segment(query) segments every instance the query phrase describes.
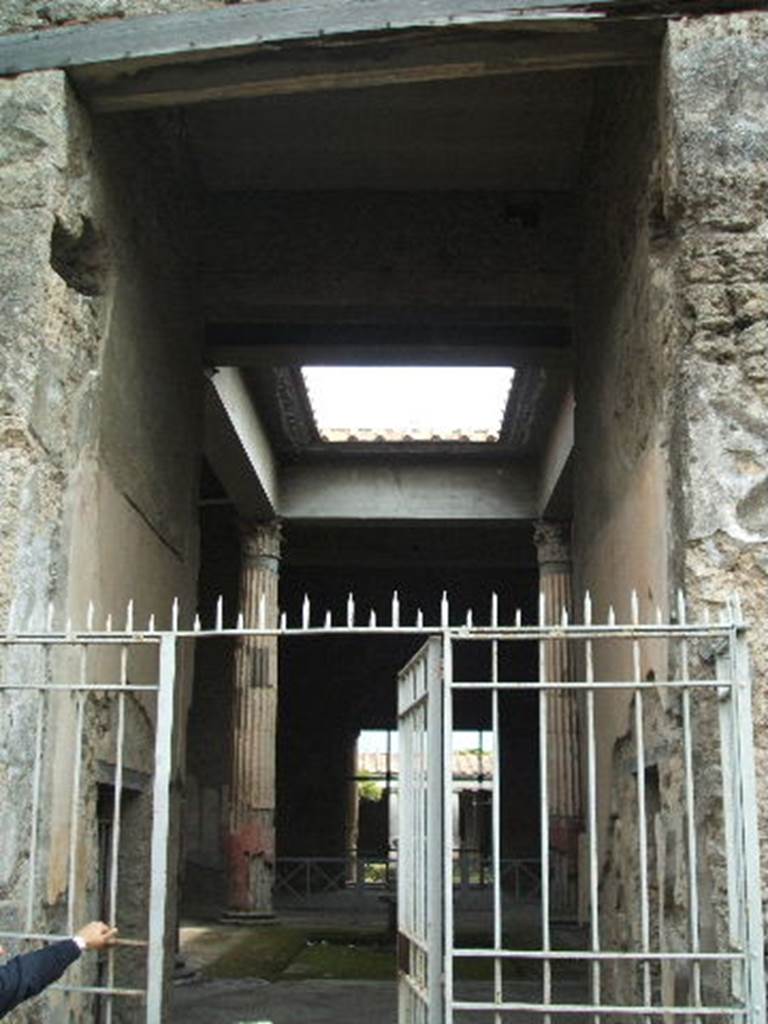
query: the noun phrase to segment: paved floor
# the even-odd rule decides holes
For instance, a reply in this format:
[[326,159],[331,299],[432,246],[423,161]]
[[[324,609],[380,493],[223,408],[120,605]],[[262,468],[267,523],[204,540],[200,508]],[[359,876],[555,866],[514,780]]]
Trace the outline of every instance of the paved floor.
[[358,981],[310,981],[269,983],[258,981],[214,981],[179,986],[174,993],[172,1024],[235,1024],[239,1022],[269,1022],[273,1024],[362,1024],[394,1024],[396,1017],[396,990],[393,983]]
[[[397,1024],[397,993],[395,983],[361,981],[307,981],[270,983],[254,980],[238,981],[197,982],[177,987],[174,993],[172,1024]],[[457,1013],[456,1024],[488,1022],[490,1018],[488,1013]],[[553,1015],[553,1024],[583,1024],[584,1015]],[[536,1001],[535,991],[521,982],[516,988],[514,998]],[[486,986],[465,985],[461,997],[487,997]],[[504,1014],[504,1024],[532,1024],[530,1014]],[[576,992],[561,991],[562,998],[574,997]]]

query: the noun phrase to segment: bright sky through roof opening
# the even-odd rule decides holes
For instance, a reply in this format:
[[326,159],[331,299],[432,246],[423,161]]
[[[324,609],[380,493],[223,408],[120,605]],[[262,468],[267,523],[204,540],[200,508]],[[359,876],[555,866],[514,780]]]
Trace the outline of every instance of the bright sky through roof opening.
[[392,441],[405,434],[418,439],[440,438],[457,439],[459,435],[471,435],[470,440],[497,440],[514,374],[510,367],[304,367],[302,371],[319,433],[328,440],[347,441],[348,435],[373,434]]

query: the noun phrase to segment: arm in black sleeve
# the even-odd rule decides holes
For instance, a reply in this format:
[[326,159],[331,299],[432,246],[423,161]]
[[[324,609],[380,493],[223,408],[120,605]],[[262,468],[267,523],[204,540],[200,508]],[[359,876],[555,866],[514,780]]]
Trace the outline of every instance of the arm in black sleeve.
[[73,940],[67,939],[33,952],[15,957],[0,967],[0,1017],[23,1001],[37,994],[60,977],[63,973],[80,955],[80,948]]

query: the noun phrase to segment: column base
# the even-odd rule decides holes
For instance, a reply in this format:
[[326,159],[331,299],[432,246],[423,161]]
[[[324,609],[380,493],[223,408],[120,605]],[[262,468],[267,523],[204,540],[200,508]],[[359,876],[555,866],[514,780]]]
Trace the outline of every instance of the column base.
[[222,923],[244,925],[272,925],[277,923],[277,918],[274,912],[270,911],[242,911],[227,909],[221,914],[219,919]]

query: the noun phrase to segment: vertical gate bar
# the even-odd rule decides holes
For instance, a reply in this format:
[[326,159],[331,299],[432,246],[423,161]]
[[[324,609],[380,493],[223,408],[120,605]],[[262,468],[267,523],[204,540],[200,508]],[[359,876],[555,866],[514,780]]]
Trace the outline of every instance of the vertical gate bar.
[[160,640],[156,731],[155,738],[155,771],[153,781],[150,904],[148,958],[147,1010],[146,1024],[161,1024],[163,1017],[164,983],[166,954],[165,941],[167,902],[170,814],[170,787],[172,767],[172,746],[176,665],[176,634],[164,633]]
[[760,853],[757,817],[757,797],[755,773],[750,662],[746,641],[746,633],[738,601],[734,599],[731,603],[732,611],[731,645],[734,685],[733,690],[737,703],[738,725],[738,763],[740,767],[741,802],[746,892],[746,940],[747,966],[746,970],[749,999],[748,1024],[766,1024],[766,989],[760,869]]
[[39,823],[39,813],[43,750],[43,735],[46,695],[46,691],[39,689],[38,694],[35,739],[35,747],[32,786],[31,826],[29,856],[29,872],[27,892],[26,923],[27,931],[32,932],[34,923],[34,910],[36,883],[36,869]]
[[[597,795],[596,751],[595,696],[594,689],[587,689],[586,696],[587,737],[587,799],[589,854],[589,888],[590,944],[592,952],[600,952],[600,945],[598,874]],[[599,960],[593,960],[591,968],[592,1003],[598,1007],[602,1002],[601,988],[601,966]],[[592,640],[585,640],[585,678],[587,683],[594,683],[594,656]],[[587,592],[584,602],[584,625],[592,626],[592,611],[591,598]],[[601,1024],[601,1014],[595,1014],[593,1018],[594,1024]]]
[[[549,757],[548,738],[548,694],[546,689],[542,688],[539,693],[539,752],[540,774],[540,847],[541,869],[541,939],[542,951],[546,953],[551,950],[550,918],[550,877],[549,836],[548,761]],[[552,998],[551,961],[545,958],[542,962],[542,998],[545,1005],[549,1004]],[[539,682],[544,683],[548,682],[546,668],[546,641],[543,637],[539,642]],[[545,596],[542,592],[539,597],[539,623],[543,628],[546,624],[546,609]],[[546,1013],[543,1017],[543,1024],[550,1024],[551,1017]]]
[[[76,730],[73,779],[70,809],[67,920],[68,933],[72,935],[75,931],[75,905],[77,874],[77,844],[79,831],[78,824],[82,767],[82,758],[84,723],[84,714],[86,695],[81,689],[76,696]],[[87,679],[87,644],[80,644],[80,664],[79,681],[84,687]]]
[[[638,812],[638,831],[640,882],[641,947],[643,952],[650,953],[650,930],[647,835],[644,720],[643,690],[639,689],[634,690],[635,710],[636,763]],[[651,966],[649,961],[644,961],[641,966],[643,981],[643,1003],[650,1007],[652,999],[651,978]],[[632,644],[633,682],[641,683],[641,653],[639,640],[635,639]],[[639,625],[639,607],[637,591],[633,591],[631,598],[631,618],[633,626]],[[651,1024],[651,1017],[647,1014],[644,1018],[646,1024]]]
[[[492,843],[493,915],[493,935],[494,949],[499,952],[502,942],[501,831],[501,805],[500,782],[501,773],[499,713],[499,692],[496,686],[499,680],[499,654],[498,641],[494,640],[491,644],[491,677],[494,687],[491,694],[492,706],[492,766],[491,791],[492,813],[491,833]],[[502,960],[498,957],[494,957],[494,1000],[499,1004],[503,999],[503,981]],[[495,593],[492,598],[491,615],[491,627],[498,627],[498,597]],[[502,1024],[502,1015],[497,1011],[494,1016],[494,1024]]]
[[[686,832],[688,852],[689,920],[691,951],[697,954],[700,950],[700,937],[697,840],[696,834],[691,709],[691,691],[687,684],[689,680],[689,656],[687,639],[684,635],[680,642],[681,678],[683,683],[682,706],[684,760]],[[702,1007],[701,971],[701,963],[693,960],[692,967],[692,1002],[695,1007]],[[678,620],[682,626],[687,623],[685,602],[681,591],[678,595]],[[697,1015],[694,1019],[697,1024],[701,1024],[701,1017]]]
[[452,768],[452,723],[453,715],[452,698],[453,664],[452,638],[447,628],[442,635],[443,657],[443,757],[444,841],[443,845],[444,861],[443,879],[444,885],[444,906],[443,910],[444,932],[444,976],[445,1024],[454,1024],[454,988],[453,967],[454,929],[453,898],[453,791]]
[[[113,796],[113,813],[110,861],[109,923],[113,927],[117,925],[117,906],[119,879],[119,856],[121,837],[125,726],[125,693],[119,693],[117,697],[118,709]],[[119,655],[120,662],[119,679],[121,686],[126,686],[128,678],[128,645],[121,645]],[[111,946],[108,951],[107,968],[108,987],[113,988],[115,984],[115,949]],[[112,1024],[114,998],[110,995],[106,1000],[106,1024]]]
[[428,892],[427,923],[428,955],[430,1024],[442,1024],[445,1017],[442,995],[443,951],[442,887],[444,831],[445,827],[442,794],[442,774],[443,770],[441,720],[444,695],[442,688],[442,654],[439,641],[430,639],[430,669],[427,711],[428,717],[428,749],[427,784],[428,814],[427,831],[429,846],[428,855],[427,882]]
[[[717,676],[724,684],[718,694],[722,788],[723,793],[722,808],[725,839],[728,906],[728,923],[729,945],[732,950],[744,950],[742,922],[744,911],[744,866],[741,840],[743,833],[741,822],[738,772],[734,770],[734,753],[737,747],[736,733],[737,727],[733,667],[729,649],[728,656],[719,655],[716,662]],[[731,981],[731,996],[746,1003],[745,991],[744,964],[734,960],[730,965]]]

